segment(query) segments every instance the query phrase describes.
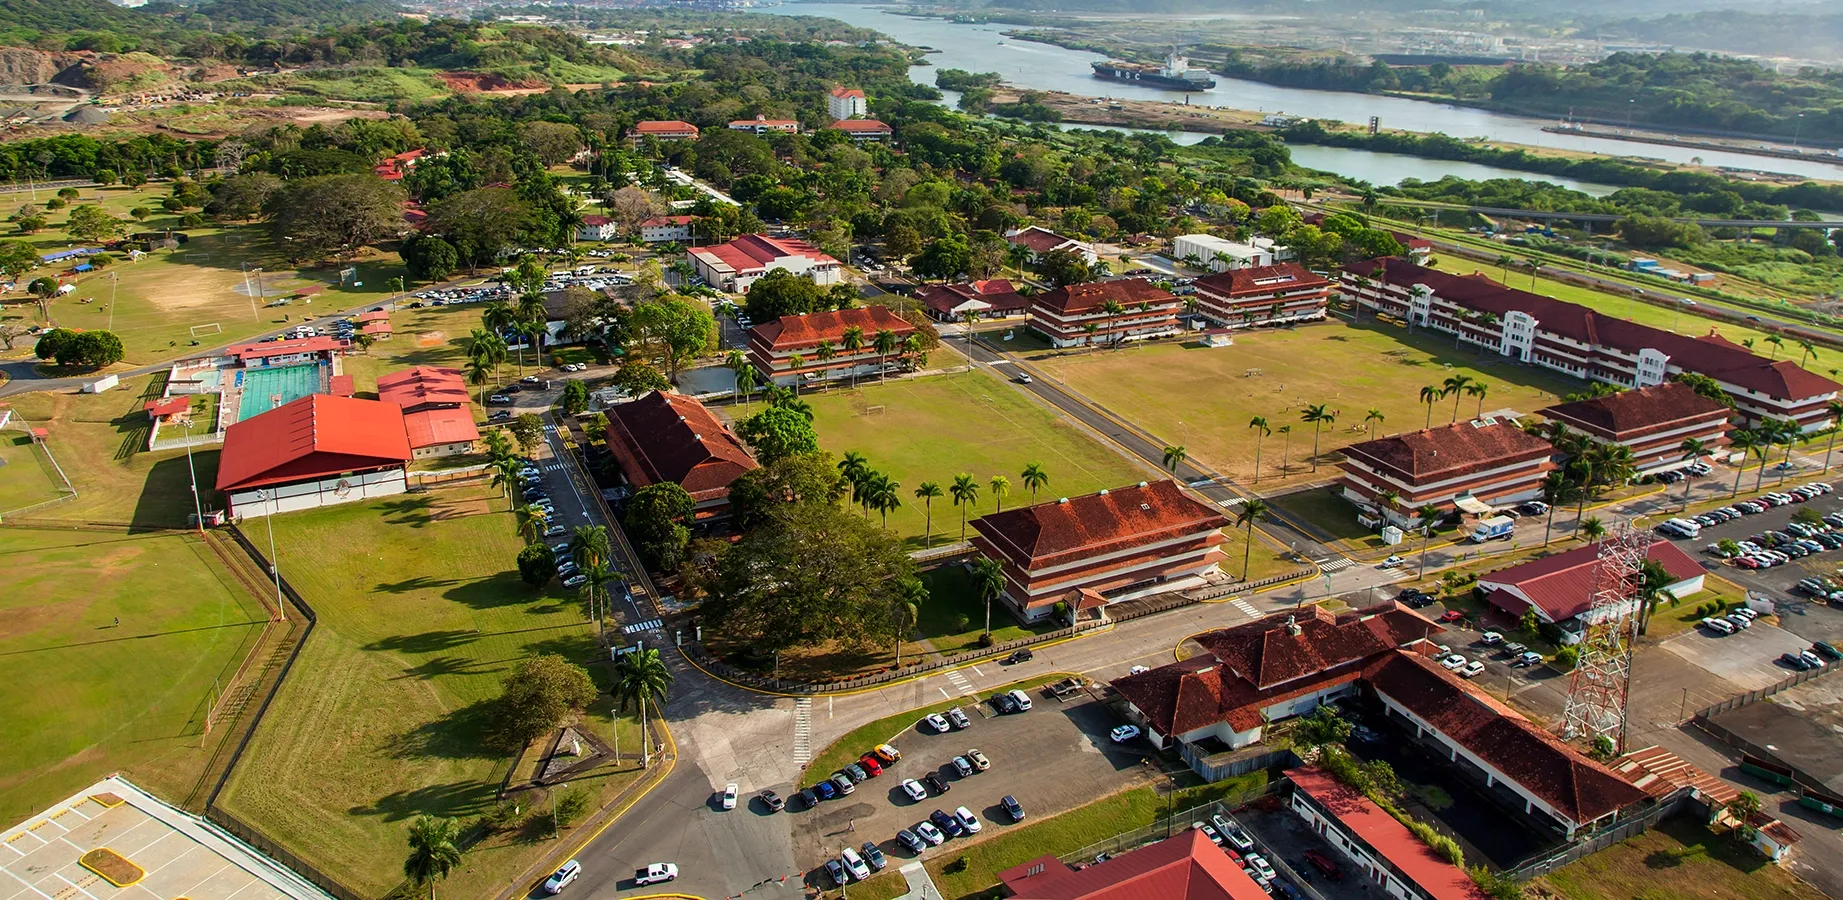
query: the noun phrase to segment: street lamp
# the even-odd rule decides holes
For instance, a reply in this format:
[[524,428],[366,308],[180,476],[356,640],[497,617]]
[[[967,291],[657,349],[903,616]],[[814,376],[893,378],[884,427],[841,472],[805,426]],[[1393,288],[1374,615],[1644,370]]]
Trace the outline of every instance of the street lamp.
[[264,517],[268,532],[270,551],[269,562],[276,590],[275,599],[280,621],[286,621],[286,615],[279,578],[279,569],[272,523],[275,512],[273,490],[258,491],[259,498],[263,500],[268,511]]
[[183,426],[186,438],[186,454],[191,485],[191,491],[195,509],[195,522],[202,538],[204,532],[201,506],[192,452],[192,428],[194,424],[189,417]]

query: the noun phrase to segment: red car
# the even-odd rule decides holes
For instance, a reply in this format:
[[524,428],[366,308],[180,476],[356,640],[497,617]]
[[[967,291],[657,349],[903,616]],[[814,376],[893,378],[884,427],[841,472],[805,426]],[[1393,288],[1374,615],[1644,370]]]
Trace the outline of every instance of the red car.
[[882,764],[874,754],[865,754],[858,762],[871,777],[876,777],[882,774],[883,768]]
[[1463,613],[1457,610],[1449,610],[1440,615],[1440,621],[1448,623],[1454,623],[1462,621],[1465,617]]

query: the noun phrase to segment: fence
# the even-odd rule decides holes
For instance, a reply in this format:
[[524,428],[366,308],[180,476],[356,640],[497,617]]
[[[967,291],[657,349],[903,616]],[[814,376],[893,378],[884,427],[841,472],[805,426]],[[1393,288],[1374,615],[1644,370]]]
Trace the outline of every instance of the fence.
[[1837,663],[1826,661],[1820,668],[1801,671],[1766,687],[1735,696],[1697,711],[1691,720],[1705,725],[1710,716],[1753,704],[1790,688],[1829,674],[1841,667]]
[[[277,576],[283,596],[307,622],[257,709],[252,721],[240,739],[222,774],[206,800],[205,813],[208,819],[340,900],[363,900],[362,895],[302,859],[255,828],[218,805],[218,798],[237,768],[243,755],[317,624],[317,615],[285,578]],[[270,563],[238,527],[233,524],[226,529],[239,546],[262,571],[271,571]]]
[[1320,571],[1315,567],[1303,566],[1292,571],[1249,582],[1237,582],[1220,585],[1213,585],[1188,592],[1188,595],[1202,601],[1212,600],[1240,592],[1257,590],[1261,588],[1312,575]]
[[713,655],[696,640],[681,647],[700,667],[724,680],[752,688],[798,694],[823,693],[848,690],[891,682],[992,657],[1035,644],[1065,638],[1104,626],[1104,622],[1091,622],[1020,639],[995,643],[990,647],[956,654],[918,665],[907,666],[857,678],[819,684],[776,679],[736,668]]
[[[1211,764],[1211,755],[1201,751],[1192,743],[1179,741],[1178,747],[1180,755],[1195,773],[1211,783],[1257,770],[1273,768],[1277,766],[1289,768],[1302,764],[1299,758],[1290,748],[1240,756],[1218,764]],[[1217,756],[1232,756],[1225,753]]]
[[1618,822],[1575,841],[1563,847],[1504,871],[1504,875],[1520,881],[1544,875],[1646,831],[1662,819],[1681,811],[1690,793],[1690,789],[1683,789],[1639,815]]

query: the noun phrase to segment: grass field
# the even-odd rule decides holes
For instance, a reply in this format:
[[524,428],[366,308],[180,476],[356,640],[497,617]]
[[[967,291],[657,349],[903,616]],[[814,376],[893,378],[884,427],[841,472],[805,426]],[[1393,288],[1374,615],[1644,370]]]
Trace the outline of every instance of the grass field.
[[1716,835],[1684,816],[1665,820],[1649,832],[1592,855],[1540,879],[1540,885],[1568,900],[1685,900],[1689,898],[1752,900],[1816,900],[1824,895],[1789,872],[1764,860],[1757,852],[1724,835]]
[[[1186,446],[1190,457],[1247,483],[1253,480],[1257,432],[1248,426],[1253,416],[1265,416],[1274,432],[1261,447],[1261,484],[1278,486],[1283,458],[1290,476],[1309,475],[1313,433],[1300,416],[1308,404],[1325,404],[1338,419],[1320,432],[1320,477],[1329,477],[1326,467],[1333,450],[1369,439],[1363,418],[1371,407],[1385,414],[1375,435],[1420,430],[1428,419],[1428,407],[1419,402],[1419,389],[1460,373],[1488,385],[1484,410],[1511,408],[1527,413],[1558,402],[1560,394],[1580,389],[1582,384],[1534,369],[1479,358],[1472,349],[1454,350],[1450,342],[1367,322],[1357,326],[1337,319],[1293,330],[1261,330],[1238,333],[1233,347],[1221,349],[1171,343],[1037,359],[1038,366],[1080,393],[1167,442]],[[1434,403],[1431,422],[1442,426],[1453,419],[1454,398]],[[1477,398],[1457,397],[1460,417],[1476,414]],[[1289,439],[1277,430],[1287,424],[1293,429]]]
[[260,602],[222,571],[211,550],[193,535],[130,536],[119,532],[36,530],[10,527],[0,534],[10,574],[6,591],[0,591],[0,721],[6,722],[6,752],[0,754],[0,820],[13,821],[116,770],[175,803],[184,801],[204,771],[208,755],[202,730],[214,679],[226,687],[267,622]]
[[53,500],[63,493],[63,484],[50,464],[46,453],[33,444],[29,435],[17,430],[0,430],[0,514]]
[[[959,539],[961,511],[946,493],[957,473],[971,473],[980,486],[980,498],[968,512],[968,521],[996,509],[989,482],[994,474],[1004,474],[1012,484],[1006,507],[1032,502],[1019,477],[1026,463],[1039,462],[1051,478],[1038,500],[1078,495],[1148,479],[1155,475],[1125,458],[989,374],[979,371],[881,384],[865,382],[859,388],[804,395],[812,407],[822,447],[837,456],[853,449],[865,455],[871,467],[900,482],[904,506],[889,517],[889,525],[913,548],[923,545],[924,509],[912,492],[922,481],[935,481],[945,495],[932,503],[934,543]],[[883,412],[866,413],[877,405]]]
[[[518,580],[512,563],[519,543],[498,492],[483,488],[454,489],[284,515],[274,521],[281,570],[317,611],[319,623],[224,795],[225,806],[367,894],[382,894],[400,879],[407,823],[420,813],[468,818],[488,809],[511,761],[482,746],[491,702],[516,661],[537,653],[557,653],[580,663],[594,658],[594,635],[579,600],[558,587],[535,591]],[[443,886],[452,896],[483,896],[516,865],[515,856],[543,849],[529,842],[506,847],[506,860],[467,859],[467,871]],[[604,704],[589,713],[589,725],[612,737],[613,722]],[[638,746],[630,722],[623,722],[621,741],[629,751]]]

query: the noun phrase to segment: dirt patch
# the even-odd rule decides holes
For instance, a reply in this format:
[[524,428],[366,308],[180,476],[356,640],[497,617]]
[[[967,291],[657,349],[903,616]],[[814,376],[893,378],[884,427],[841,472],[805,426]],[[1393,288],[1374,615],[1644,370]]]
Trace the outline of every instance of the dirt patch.
[[138,883],[146,874],[142,868],[108,848],[97,848],[84,854],[79,861],[82,866],[99,875],[117,887],[125,887]]
[[445,332],[439,330],[419,333],[416,338],[418,348],[430,348],[444,346],[447,340]]
[[390,117],[390,113],[386,110],[335,108],[296,108],[290,110],[290,121],[306,124],[337,123],[353,119],[382,120]]
[[530,94],[544,92],[548,87],[540,83],[530,82],[512,82],[496,74],[463,72],[443,72],[438,75],[450,89],[458,93]]

